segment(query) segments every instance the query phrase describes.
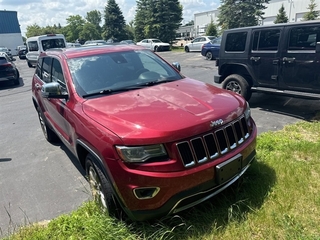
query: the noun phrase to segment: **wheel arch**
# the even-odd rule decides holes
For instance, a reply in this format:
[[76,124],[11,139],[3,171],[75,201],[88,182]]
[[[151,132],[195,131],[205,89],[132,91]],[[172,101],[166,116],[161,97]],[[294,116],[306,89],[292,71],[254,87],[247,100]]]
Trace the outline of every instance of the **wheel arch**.
[[230,75],[235,74],[237,74],[241,76],[246,79],[250,87],[253,85],[253,80],[249,70],[246,65],[242,64],[226,64],[221,66],[220,72],[222,76],[223,80]]
[[114,185],[115,181],[114,181],[109,169],[103,164],[103,161],[99,155],[85,143],[81,140],[77,138],[76,151],[78,159],[84,170],[87,170],[85,169],[85,165],[86,155],[90,153],[93,157],[92,161],[98,166],[105,176],[111,185],[113,193],[121,207],[125,212],[128,216],[132,218],[132,214],[125,205],[123,200],[121,196],[119,195],[119,191],[117,190],[117,186]]

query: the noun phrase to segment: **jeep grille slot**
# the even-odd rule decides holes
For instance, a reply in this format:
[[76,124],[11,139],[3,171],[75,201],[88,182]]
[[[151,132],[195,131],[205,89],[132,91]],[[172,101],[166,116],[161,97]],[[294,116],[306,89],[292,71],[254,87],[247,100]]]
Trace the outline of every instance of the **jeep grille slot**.
[[190,139],[190,140],[177,143],[176,145],[182,161],[185,167],[190,167],[197,164],[211,160],[215,159],[220,156],[234,149],[245,141],[250,135],[249,129],[247,123],[247,122],[242,115],[240,118],[220,128],[206,134],[205,135]]

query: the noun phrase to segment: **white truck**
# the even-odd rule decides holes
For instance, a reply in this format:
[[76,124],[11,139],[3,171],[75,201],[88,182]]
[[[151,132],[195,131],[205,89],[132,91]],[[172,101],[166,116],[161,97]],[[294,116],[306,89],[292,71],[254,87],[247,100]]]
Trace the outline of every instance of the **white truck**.
[[26,57],[27,63],[29,67],[33,67],[36,66],[40,53],[52,48],[66,48],[67,43],[65,38],[63,34],[46,34],[48,35],[43,35],[31,37],[26,40],[27,52]]

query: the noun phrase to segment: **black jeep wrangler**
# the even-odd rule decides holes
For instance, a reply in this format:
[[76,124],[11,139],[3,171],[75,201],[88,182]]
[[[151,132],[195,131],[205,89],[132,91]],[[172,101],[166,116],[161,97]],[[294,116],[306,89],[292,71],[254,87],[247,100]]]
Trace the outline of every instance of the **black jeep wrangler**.
[[307,21],[305,22],[280,24],[232,29],[224,31],[222,38],[219,56],[216,62],[218,69],[218,75],[214,76],[214,83],[222,83],[223,88],[236,92],[242,95],[246,100],[250,99],[252,92],[259,92],[277,94],[313,99],[320,99],[320,21]]

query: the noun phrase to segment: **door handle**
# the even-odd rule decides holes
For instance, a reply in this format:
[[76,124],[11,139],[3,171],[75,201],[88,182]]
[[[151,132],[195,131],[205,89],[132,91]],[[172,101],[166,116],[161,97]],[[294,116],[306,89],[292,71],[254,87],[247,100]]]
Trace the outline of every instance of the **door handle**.
[[294,56],[293,58],[284,57],[282,60],[283,60],[283,64],[287,63],[285,62],[289,63],[293,63],[295,60]]
[[258,62],[260,59],[260,57],[250,57],[250,60],[253,61]]

